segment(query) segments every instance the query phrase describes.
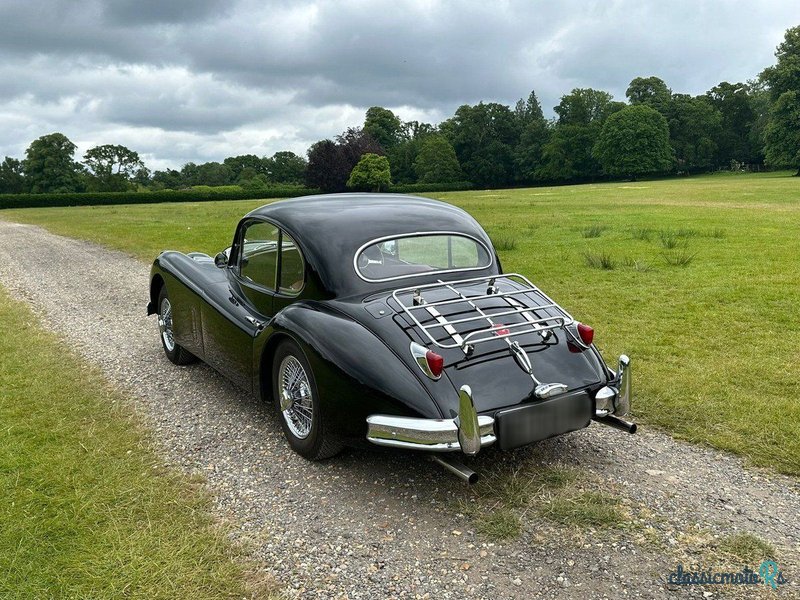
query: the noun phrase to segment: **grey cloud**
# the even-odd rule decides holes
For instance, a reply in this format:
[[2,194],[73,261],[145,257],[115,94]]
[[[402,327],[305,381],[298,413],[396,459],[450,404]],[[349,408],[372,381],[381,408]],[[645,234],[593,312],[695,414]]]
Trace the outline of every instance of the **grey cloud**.
[[218,0],[90,0],[79,3],[67,0],[5,0],[0,6],[0,153],[19,155],[34,137],[60,129],[80,144],[126,141],[156,164],[178,164],[182,161],[219,159],[243,152],[270,153],[285,148],[300,152],[316,140],[338,134],[345,126],[359,124],[368,105],[395,107],[403,118],[446,119],[458,105],[483,100],[510,103],[536,89],[546,113],[573,87],[605,88],[621,100],[632,77],[660,75],[676,92],[701,93],[722,80],[745,80],[773,62],[772,54],[785,29],[800,22],[800,5],[793,3],[612,0],[587,2],[510,1],[499,3],[422,0],[402,2]]

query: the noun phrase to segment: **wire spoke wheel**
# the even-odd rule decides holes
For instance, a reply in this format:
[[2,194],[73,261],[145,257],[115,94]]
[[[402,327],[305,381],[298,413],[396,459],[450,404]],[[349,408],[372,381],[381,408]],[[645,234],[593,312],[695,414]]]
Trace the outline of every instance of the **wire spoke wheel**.
[[159,314],[158,323],[164,345],[167,351],[173,352],[175,348],[174,334],[173,333],[171,304],[168,298],[164,297],[161,302]]
[[309,377],[300,361],[292,355],[284,356],[279,366],[278,379],[281,395],[284,400],[284,406],[288,406],[282,412],[283,417],[291,433],[299,439],[305,439],[311,432],[313,421],[313,397]]

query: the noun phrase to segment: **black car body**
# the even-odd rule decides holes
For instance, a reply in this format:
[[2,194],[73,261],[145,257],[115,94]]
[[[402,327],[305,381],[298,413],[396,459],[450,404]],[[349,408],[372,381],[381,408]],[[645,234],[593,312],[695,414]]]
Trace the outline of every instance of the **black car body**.
[[245,389],[274,402],[291,445],[312,460],[333,454],[344,444],[362,442],[434,452],[460,451],[471,456],[490,443],[509,449],[585,427],[594,419],[632,432],[636,426],[619,418],[627,413],[630,401],[630,371],[628,357],[621,357],[618,371],[608,368],[592,342],[592,333],[520,274],[504,274],[488,235],[468,213],[447,203],[418,197],[380,194],[342,194],[282,200],[252,211],[239,222],[231,247],[215,258],[199,253],[161,252],[152,268],[148,314],[157,314],[166,353],[174,363],[200,358]]

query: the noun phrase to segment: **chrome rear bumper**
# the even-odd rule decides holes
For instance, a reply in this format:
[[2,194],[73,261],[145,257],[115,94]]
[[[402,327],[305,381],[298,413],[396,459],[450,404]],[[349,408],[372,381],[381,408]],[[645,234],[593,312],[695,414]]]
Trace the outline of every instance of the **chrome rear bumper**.
[[474,455],[483,447],[493,444],[496,440],[494,432],[494,418],[487,416],[478,416],[472,398],[471,388],[465,385],[459,391],[459,415],[454,419],[431,419],[375,414],[367,418],[368,429],[367,440],[377,445],[434,452],[446,452],[461,451],[468,455]]
[[[459,416],[453,419],[432,419],[376,414],[367,417],[367,440],[376,445],[433,452],[453,452],[460,451],[469,456],[477,454],[481,448],[493,444],[497,441],[494,418],[484,415],[477,415],[470,387],[466,385],[459,390]],[[633,433],[637,426],[620,419],[629,413],[632,391],[630,359],[623,354],[619,360],[619,369],[610,385],[601,388],[594,396],[594,420]]]

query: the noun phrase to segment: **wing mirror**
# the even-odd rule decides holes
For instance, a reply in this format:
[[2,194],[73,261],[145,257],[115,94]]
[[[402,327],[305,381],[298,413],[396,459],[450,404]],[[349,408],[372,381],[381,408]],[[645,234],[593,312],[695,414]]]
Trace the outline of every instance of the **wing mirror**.
[[214,259],[215,266],[219,268],[224,268],[228,266],[228,257],[227,253],[223,251],[218,253]]

